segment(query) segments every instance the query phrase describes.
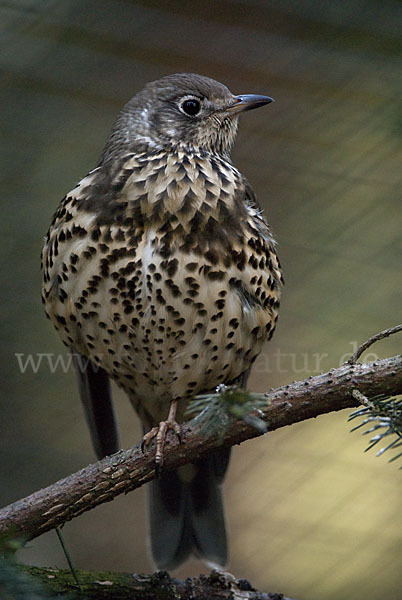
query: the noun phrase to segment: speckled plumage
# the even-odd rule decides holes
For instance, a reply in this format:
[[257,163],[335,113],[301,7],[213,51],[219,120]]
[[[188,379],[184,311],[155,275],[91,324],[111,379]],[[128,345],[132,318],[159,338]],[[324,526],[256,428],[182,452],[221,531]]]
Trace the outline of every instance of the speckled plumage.
[[[225,107],[239,101],[222,85],[200,76],[177,75],[152,84],[123,109],[98,167],[89,173],[63,200],[52,221],[43,251],[43,298],[47,312],[65,343],[100,367],[124,389],[147,427],[166,418],[170,402],[178,398],[178,420],[182,420],[187,401],[197,393],[213,390],[217,384],[233,382],[249,369],[265,342],[272,336],[277,318],[282,278],[272,233],[256,202],[250,185],[232,164],[228,155],[237,129],[237,114],[225,113]],[[174,126],[166,87],[175,91],[177,98],[203,96],[204,117],[195,128],[193,116],[190,121],[193,131],[188,138],[182,133],[187,117],[177,116],[178,127]],[[156,96],[162,104],[154,110],[162,133],[154,133],[151,104]]]

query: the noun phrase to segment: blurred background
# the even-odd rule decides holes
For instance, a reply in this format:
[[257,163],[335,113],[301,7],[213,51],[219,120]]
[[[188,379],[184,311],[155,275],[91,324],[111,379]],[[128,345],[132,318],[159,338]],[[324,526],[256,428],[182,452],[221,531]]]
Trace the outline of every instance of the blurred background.
[[[59,201],[96,163],[117,111],[147,82],[172,72],[193,71],[224,81],[234,93],[262,93],[275,97],[275,104],[243,116],[232,161],[250,180],[277,236],[286,281],[278,330],[253,370],[249,388],[258,392],[340,365],[359,343],[378,331],[400,323],[401,158],[401,46],[402,4],[396,1],[228,0],[181,2],[177,0],[5,0],[0,2],[2,178],[1,259],[2,391],[0,413],[0,505],[8,504],[94,461],[72,370],[59,365],[52,374],[47,355],[67,354],[41,308],[39,258],[43,237]],[[397,465],[363,452],[367,441],[349,429],[347,410],[283,429],[235,448],[225,490],[231,550],[230,572],[249,579],[258,589],[281,592],[298,600],[396,600],[402,598],[401,485]],[[63,529],[76,568],[148,572],[152,569],[146,549],[145,488],[81,516]],[[42,566],[67,566],[53,531],[19,551],[20,561]],[[141,439],[138,422],[123,394],[115,390],[124,448]],[[395,336],[372,347],[365,359],[399,353],[401,337]],[[208,568],[194,560],[175,573],[181,577],[206,572]],[[25,364],[31,353],[35,363]]]

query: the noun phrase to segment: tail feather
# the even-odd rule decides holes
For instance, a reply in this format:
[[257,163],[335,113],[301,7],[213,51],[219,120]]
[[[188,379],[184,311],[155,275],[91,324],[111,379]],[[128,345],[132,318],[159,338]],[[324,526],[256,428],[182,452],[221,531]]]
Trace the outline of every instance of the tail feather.
[[187,531],[189,519],[185,517],[188,510],[188,504],[186,484],[181,481],[177,471],[173,471],[165,474],[158,479],[151,481],[148,488],[149,492],[149,516],[151,549],[153,560],[159,569],[170,569],[174,568],[188,557],[192,548],[191,537]]
[[180,564],[192,553],[218,566],[224,566],[227,562],[227,544],[223,503],[220,485],[229,460],[230,450],[225,450],[207,457],[195,463],[166,474],[150,483],[150,522],[152,554],[158,569],[173,569]]
[[222,480],[216,475],[216,457],[213,455],[197,463],[199,469],[191,485],[191,522],[195,553],[215,565],[222,567],[226,565],[228,557],[225,521],[222,493],[220,484]]
[[80,395],[84,410],[86,420],[89,427],[93,446],[98,459],[102,459],[105,456],[113,454],[118,451],[120,447],[119,442],[118,429],[112,399],[108,374],[101,368],[94,364],[85,357],[75,352],[73,357],[77,375]]

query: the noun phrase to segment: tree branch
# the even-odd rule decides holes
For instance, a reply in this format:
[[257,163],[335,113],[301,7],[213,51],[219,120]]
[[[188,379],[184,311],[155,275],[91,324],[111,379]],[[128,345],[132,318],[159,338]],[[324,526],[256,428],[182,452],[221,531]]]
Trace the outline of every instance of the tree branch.
[[347,362],[350,364],[354,364],[367,349],[376,342],[386,338],[398,332],[402,332],[402,324],[389,328],[378,333],[370,337],[368,340],[361,344]]
[[77,572],[80,583],[80,589],[78,590],[70,571],[31,567],[24,567],[24,570],[44,584],[46,590],[54,594],[61,594],[74,592],[74,598],[88,599],[93,598],[100,599],[122,598],[129,600],[182,600],[292,600],[278,593],[268,593],[256,591],[246,579],[237,579],[231,574],[213,570],[209,576],[202,575],[184,580],[171,578],[167,572],[163,571],[157,572],[151,575],[141,575],[125,573],[100,573],[80,571]]
[[[139,445],[117,453],[79,471],[0,510],[0,532],[29,540],[57,527],[104,502],[110,501],[116,496],[137,488],[155,477],[153,444],[143,455]],[[369,363],[345,364],[324,374],[286,385],[261,395],[265,401],[264,408],[258,411],[258,416],[266,422],[270,431],[329,412],[357,406],[358,402],[351,392],[356,388],[367,397],[381,394],[394,395],[402,393],[402,355]],[[190,422],[183,425],[183,445],[178,443],[175,435],[167,440],[164,457],[164,470],[174,469],[222,447],[228,447],[261,435],[261,431],[241,420],[233,420],[224,431],[210,436],[200,433],[200,426]]]

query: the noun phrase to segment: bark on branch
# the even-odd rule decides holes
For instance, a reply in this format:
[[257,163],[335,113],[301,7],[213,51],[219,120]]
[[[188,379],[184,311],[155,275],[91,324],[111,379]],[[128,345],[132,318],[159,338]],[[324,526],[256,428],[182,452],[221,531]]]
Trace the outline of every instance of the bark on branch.
[[59,594],[74,592],[74,598],[90,599],[95,598],[99,600],[117,598],[127,600],[180,600],[292,600],[279,593],[268,593],[255,590],[246,579],[237,579],[231,574],[218,571],[212,571],[209,576],[202,575],[184,580],[172,579],[166,571],[157,572],[151,575],[141,575],[125,573],[92,573],[78,570],[77,574],[81,589],[77,589],[70,571],[31,567],[25,567],[26,571],[44,584],[46,591]]
[[[155,477],[153,444],[144,455],[138,446],[117,453],[79,471],[0,510],[0,533],[8,533],[29,540],[57,527],[104,502],[110,501],[116,496],[139,487]],[[380,394],[394,395],[402,393],[402,355],[369,363],[347,363],[326,373],[287,385],[263,394],[266,404],[258,416],[266,422],[269,431],[330,412],[357,406],[358,402],[351,392],[356,388],[368,397]],[[183,426],[183,442],[180,446],[175,436],[169,437],[166,445],[164,470],[174,469],[221,447],[228,447],[261,435],[261,431],[241,420],[232,422],[223,433],[206,438],[192,422]]]

